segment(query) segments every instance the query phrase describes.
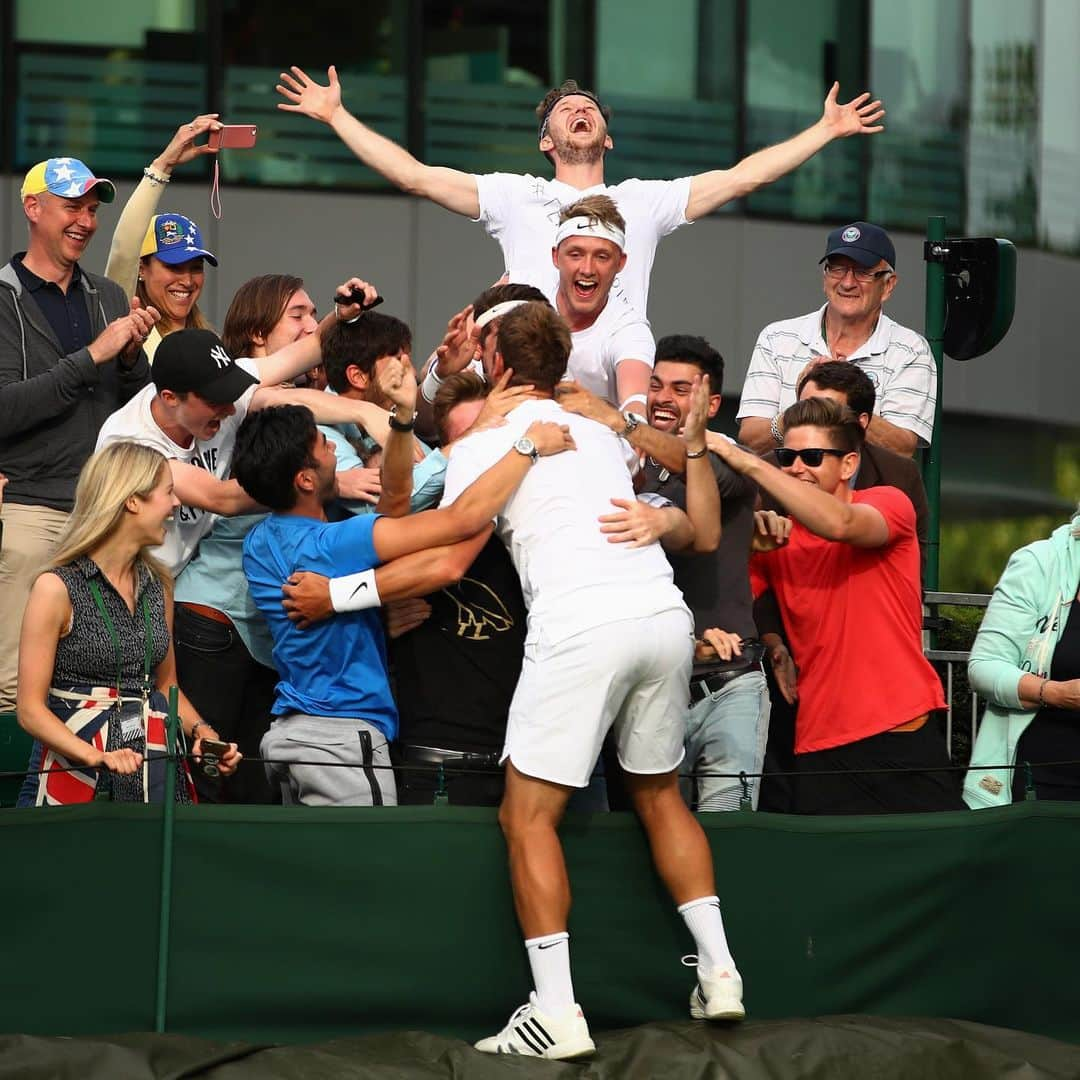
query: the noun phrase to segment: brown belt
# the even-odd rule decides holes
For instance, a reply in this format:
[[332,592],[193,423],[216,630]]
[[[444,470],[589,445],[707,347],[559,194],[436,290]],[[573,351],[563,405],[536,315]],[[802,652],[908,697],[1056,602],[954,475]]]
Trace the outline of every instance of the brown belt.
[[233,623],[229,616],[215,608],[197,603],[183,602],[178,603],[191,612],[199,615],[216,622],[232,627]]
[[925,713],[920,716],[908,722],[896,726],[888,731],[892,732],[906,732],[919,730],[927,721],[929,717],[929,713]]

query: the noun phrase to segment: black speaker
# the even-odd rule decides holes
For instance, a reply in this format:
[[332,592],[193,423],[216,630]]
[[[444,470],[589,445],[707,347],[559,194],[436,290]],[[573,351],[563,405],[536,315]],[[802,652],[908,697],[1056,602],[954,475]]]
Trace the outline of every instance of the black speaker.
[[963,361],[985,354],[1001,341],[1010,327],[1014,315],[1017,255],[1014,245],[1008,239],[980,238],[949,238],[941,245],[948,250],[941,256],[946,272],[946,312],[943,351],[955,360]]

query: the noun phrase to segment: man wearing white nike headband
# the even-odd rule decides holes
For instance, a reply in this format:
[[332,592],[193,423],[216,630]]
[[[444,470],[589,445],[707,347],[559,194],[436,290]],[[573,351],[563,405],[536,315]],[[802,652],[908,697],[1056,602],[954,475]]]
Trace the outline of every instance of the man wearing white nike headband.
[[615,278],[626,262],[626,224],[614,201],[604,194],[586,196],[562,210],[551,258],[560,275],[554,304],[572,331],[572,349],[566,374],[589,391],[638,416],[643,422],[648,385],[656,346],[647,319],[612,289]]

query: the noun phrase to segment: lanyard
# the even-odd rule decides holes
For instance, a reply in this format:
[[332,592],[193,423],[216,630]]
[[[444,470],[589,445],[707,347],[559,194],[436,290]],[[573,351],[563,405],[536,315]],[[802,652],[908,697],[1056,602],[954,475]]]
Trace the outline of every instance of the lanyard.
[[[116,663],[116,690],[117,696],[116,707],[118,714],[121,710],[122,694],[121,686],[122,674],[122,662],[119,638],[104,602],[98,582],[94,579],[90,579],[88,585],[99,612],[108,632],[113,645]],[[150,683],[152,636],[151,618],[145,589],[140,598],[144,618],[145,632],[143,674],[143,687],[142,692],[144,703],[149,699]]]

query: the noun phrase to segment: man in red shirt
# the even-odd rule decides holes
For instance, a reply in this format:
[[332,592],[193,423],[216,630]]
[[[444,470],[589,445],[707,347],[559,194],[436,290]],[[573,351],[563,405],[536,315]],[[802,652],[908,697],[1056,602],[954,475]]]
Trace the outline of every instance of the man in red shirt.
[[946,706],[940,680],[922,653],[920,563],[913,504],[904,493],[890,486],[853,490],[850,483],[858,468],[865,433],[853,411],[830,400],[814,398],[798,402],[786,411],[784,447],[776,451],[780,469],[720,438],[710,439],[709,446],[735,470],[745,474],[788,510],[794,522],[787,544],[754,557],[750,568],[755,596],[770,588],[776,597],[799,670],[795,749],[798,777],[795,808],[802,813],[866,813],[962,809],[958,787],[951,773],[927,771],[949,765],[943,740],[931,713]]

